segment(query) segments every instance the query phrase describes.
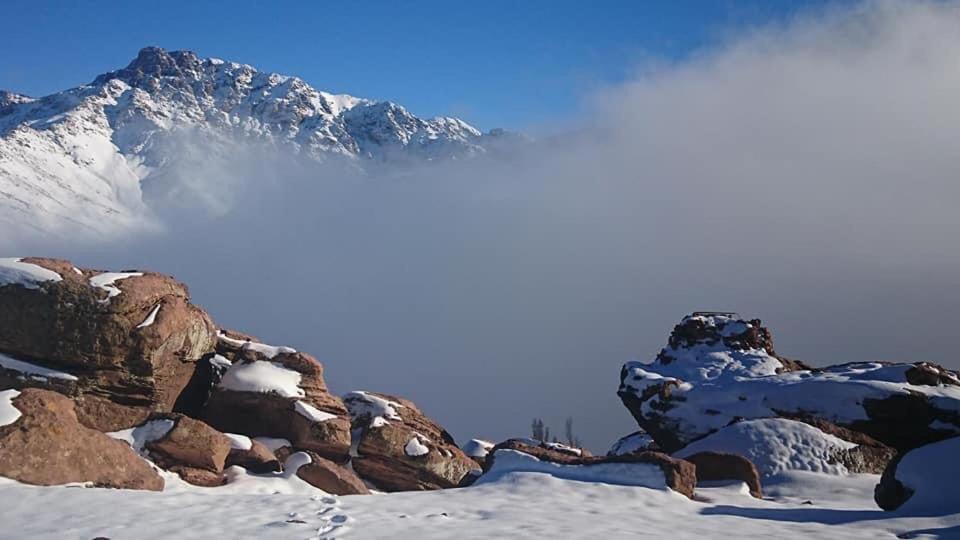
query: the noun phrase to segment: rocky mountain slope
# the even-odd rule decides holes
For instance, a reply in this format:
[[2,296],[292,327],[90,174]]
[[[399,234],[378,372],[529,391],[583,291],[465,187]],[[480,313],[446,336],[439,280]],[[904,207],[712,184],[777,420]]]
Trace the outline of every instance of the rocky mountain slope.
[[209,180],[204,167],[219,158],[228,160],[241,144],[264,149],[284,149],[313,163],[342,159],[361,167],[368,163],[461,158],[483,153],[491,142],[504,136],[500,129],[485,134],[460,119],[447,117],[420,119],[398,104],[318,91],[299,78],[259,71],[251,66],[212,58],[204,59],[189,51],[169,51],[149,46],[124,68],[99,75],[88,84],[37,99],[0,90],[0,223],[8,229],[55,235],[66,230],[100,234],[145,227],[150,206],[197,196],[192,187]]

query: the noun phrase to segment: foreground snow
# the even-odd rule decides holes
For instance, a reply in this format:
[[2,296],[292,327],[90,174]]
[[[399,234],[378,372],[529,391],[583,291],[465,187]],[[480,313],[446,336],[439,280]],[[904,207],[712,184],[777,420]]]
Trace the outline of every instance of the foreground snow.
[[0,504],[5,509],[2,536],[13,531],[18,538],[179,538],[457,538],[536,537],[623,538],[640,536],[701,539],[723,537],[752,538],[950,538],[960,533],[960,509],[952,515],[928,517],[882,512],[871,501],[876,475],[838,477],[811,473],[790,473],[783,482],[767,489],[777,500],[755,500],[740,485],[701,489],[699,503],[667,490],[562,480],[540,473],[511,473],[491,482],[465,489],[366,496],[334,497],[288,480],[255,478],[233,468],[231,485],[221,488],[193,488],[168,476],[168,490],[162,493],[64,487],[40,488],[0,479]]

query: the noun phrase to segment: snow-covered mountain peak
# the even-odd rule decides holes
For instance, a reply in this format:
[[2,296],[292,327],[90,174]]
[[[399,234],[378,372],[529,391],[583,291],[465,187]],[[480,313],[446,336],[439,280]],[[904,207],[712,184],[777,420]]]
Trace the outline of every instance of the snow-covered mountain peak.
[[14,225],[29,222],[31,228],[50,233],[68,227],[104,232],[144,221],[144,208],[190,199],[186,194],[203,191],[204,176],[184,177],[183,171],[226,157],[241,143],[283,149],[311,160],[348,159],[362,168],[367,161],[386,163],[415,160],[438,160],[483,154],[490,143],[503,144],[499,133],[484,134],[463,120],[447,117],[422,119],[398,104],[321,91],[299,78],[259,70],[249,65],[213,58],[203,58],[190,51],[167,51],[158,47],[146,47],[125,67],[99,75],[88,84],[35,99],[8,91],[0,92],[0,220]]

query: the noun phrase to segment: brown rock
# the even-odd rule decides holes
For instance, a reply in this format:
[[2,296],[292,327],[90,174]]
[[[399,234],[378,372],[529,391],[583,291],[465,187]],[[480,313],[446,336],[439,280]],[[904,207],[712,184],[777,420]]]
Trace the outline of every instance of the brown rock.
[[336,495],[369,494],[369,490],[360,478],[352,471],[320,456],[314,452],[307,452],[311,459],[310,463],[299,467],[296,474],[300,478],[314,486],[328,493]]
[[230,439],[223,434],[201,421],[181,415],[163,415],[176,421],[175,425],[164,437],[150,442],[146,445],[152,459],[163,468],[172,470],[176,465],[210,471],[216,473],[222,473],[226,459],[231,450]]
[[960,386],[960,377],[957,373],[932,363],[924,362],[919,362],[906,370],[905,375],[908,382],[913,385],[932,386]]
[[53,485],[77,482],[89,482],[101,487],[140,489],[159,491],[163,489],[163,479],[123,441],[115,440],[100,432],[83,426],[79,422],[70,399],[55,392],[38,389],[25,389],[12,402],[23,415],[12,424],[0,427],[0,475],[30,484]]
[[756,467],[749,459],[737,454],[707,451],[682,458],[696,466],[696,476],[698,484],[709,481],[737,480],[746,483],[752,496],[762,499],[762,490],[759,472]]
[[[344,401],[351,413],[356,453],[352,459],[353,468],[363,478],[384,491],[430,490],[456,487],[469,472],[478,468],[477,464],[459,449],[450,434],[426,416],[411,401],[384,394],[353,392],[345,397]],[[389,404],[389,412],[384,416],[379,414],[376,409],[384,403]]]
[[[102,272],[85,270],[79,275],[68,261],[32,258],[23,261],[57,272],[63,281],[41,283],[35,290],[16,285],[0,286],[0,351],[22,360],[75,375],[79,380],[72,382],[21,377],[9,370],[0,370],[0,387],[47,387],[75,397],[78,418],[86,425],[104,431],[118,430],[144,421],[153,411],[173,411],[177,398],[194,375],[196,361],[214,348],[216,328],[205,312],[190,303],[187,288],[169,277],[149,272],[113,282],[113,286],[122,293],[108,298],[107,291],[90,285],[89,279]],[[153,324],[143,324],[156,309]]]
[[[247,346],[231,343],[230,339],[221,339],[217,352],[233,362],[231,369],[239,368],[252,362],[270,362],[301,374],[299,388],[304,392],[303,397],[288,397],[273,393],[228,390],[221,387],[214,388],[203,411],[203,419],[221,431],[256,437],[264,436],[288,439],[297,450],[310,450],[335,461],[347,461],[350,445],[350,423],[342,401],[329,393],[324,381],[322,365],[310,355],[300,352],[282,352],[271,358]],[[319,411],[337,416],[319,422],[298,411],[297,402],[301,402]]]
[[533,456],[540,460],[565,465],[589,466],[605,463],[641,463],[657,465],[664,474],[667,487],[690,498],[693,497],[697,479],[695,466],[686,460],[674,458],[660,452],[648,451],[612,456],[575,456],[540,446],[534,446],[516,439],[511,439],[495,446],[487,456],[484,471],[488,471],[492,469],[496,460],[497,452],[503,450],[514,450]]
[[244,468],[253,473],[262,474],[280,471],[281,467],[279,459],[271,450],[261,443],[255,440],[251,440],[251,448],[247,450],[232,448],[226,460],[226,466],[239,466]]

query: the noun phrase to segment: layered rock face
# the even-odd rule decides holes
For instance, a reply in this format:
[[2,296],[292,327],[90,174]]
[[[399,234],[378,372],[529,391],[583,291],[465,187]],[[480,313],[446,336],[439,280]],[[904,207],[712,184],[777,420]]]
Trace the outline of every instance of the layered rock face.
[[687,316],[675,328],[667,345],[651,363],[629,362],[622,367],[618,395],[640,425],[663,449],[673,452],[738,420],[783,417],[835,425],[863,434],[901,451],[960,433],[960,389],[955,372],[929,364],[857,363],[814,369],[775,354],[771,333],[757,320],[743,320],[735,314],[704,313]]
[[[126,444],[96,430],[85,427],[79,422],[71,400],[59,393],[40,389],[30,388],[22,391],[8,390],[0,392],[0,408],[16,417],[9,425],[0,420],[0,475],[30,484],[54,485],[78,482],[103,487],[151,490],[160,491],[164,485],[163,479]],[[0,412],[0,417],[11,417]]]
[[470,471],[478,468],[477,463],[463,453],[449,434],[440,426],[426,416],[410,401],[389,395],[366,392],[352,392],[343,398],[352,418],[353,434],[352,464],[355,471],[378,488],[387,491],[427,490],[456,487]]
[[245,335],[230,332],[220,334],[215,362],[223,370],[203,411],[204,420],[222,431],[242,434],[252,437],[270,437],[287,439],[296,450],[308,450],[339,463],[344,463],[348,458],[351,441],[348,412],[340,398],[329,393],[323,378],[323,366],[311,356],[293,349],[262,344]]
[[[452,488],[479,466],[458,448],[449,434],[406,399],[358,392],[349,395],[350,409],[326,388],[322,365],[310,355],[288,347],[267,345],[245,334],[217,330],[207,313],[190,303],[186,287],[168,277],[149,272],[104,272],[78,268],[63,259],[0,259],[0,389],[24,401],[26,414],[11,405],[0,409],[0,455],[8,455],[0,474],[36,483],[89,482],[105,486],[162,489],[163,481],[141,457],[195,485],[212,487],[227,483],[226,467],[241,466],[254,473],[296,476],[332,494],[368,494],[365,480],[389,491]],[[96,457],[100,455],[117,462],[116,474]],[[43,472],[42,460],[55,464],[51,471]],[[66,450],[70,436],[79,446]],[[281,462],[293,467],[283,472]]]
[[41,387],[55,390],[75,398],[77,414],[83,424],[104,431],[116,430],[142,422],[154,411],[173,411],[176,407],[178,397],[194,375],[197,361],[215,348],[216,336],[214,324],[204,311],[190,303],[187,288],[169,277],[149,272],[105,272],[76,268],[66,260],[34,259],[0,259],[0,351],[8,360],[0,360],[0,387]]

